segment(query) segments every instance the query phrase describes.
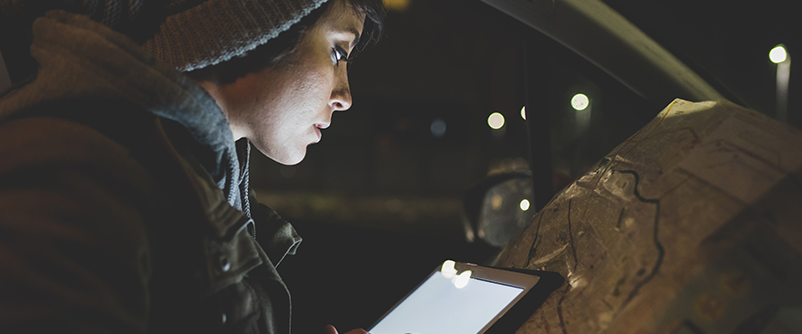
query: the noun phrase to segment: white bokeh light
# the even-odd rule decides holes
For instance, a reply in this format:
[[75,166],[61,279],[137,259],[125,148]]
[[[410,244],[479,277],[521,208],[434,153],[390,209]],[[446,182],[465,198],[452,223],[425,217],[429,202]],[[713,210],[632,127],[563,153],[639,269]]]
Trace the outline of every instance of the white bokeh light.
[[581,110],[579,111],[586,109],[589,105],[589,99],[585,94],[579,93],[572,97],[571,102],[572,107],[576,110]]
[[523,199],[520,203],[520,207],[522,211],[527,211],[530,207],[530,203],[527,199]]
[[505,122],[504,118],[502,114],[498,112],[493,112],[488,118],[488,124],[491,128],[496,130],[501,128],[503,127]]
[[445,260],[441,268],[441,273],[445,278],[450,279],[457,275],[457,271],[455,268],[455,261],[451,260]]
[[784,62],[787,58],[787,52],[785,48],[781,45],[777,45],[779,46],[776,46],[770,51],[769,56],[770,60],[774,63],[780,63]]
[[452,279],[452,283],[457,287],[455,288],[461,289],[468,285],[472,272],[471,270],[467,270]]

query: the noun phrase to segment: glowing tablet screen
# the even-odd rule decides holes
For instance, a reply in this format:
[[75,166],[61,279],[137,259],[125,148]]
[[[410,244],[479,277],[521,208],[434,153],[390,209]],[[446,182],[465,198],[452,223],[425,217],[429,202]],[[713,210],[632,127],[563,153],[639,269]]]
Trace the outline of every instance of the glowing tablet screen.
[[408,334],[477,333],[481,330],[525,289],[490,282],[474,278],[470,278],[467,285],[461,288],[451,278],[447,278],[440,272],[435,272],[410,295],[370,330],[370,334]]

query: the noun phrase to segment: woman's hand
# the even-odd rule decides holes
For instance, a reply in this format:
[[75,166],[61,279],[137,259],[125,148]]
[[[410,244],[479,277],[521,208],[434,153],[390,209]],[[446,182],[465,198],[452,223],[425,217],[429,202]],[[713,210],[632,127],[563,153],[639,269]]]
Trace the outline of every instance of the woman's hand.
[[[339,334],[339,333],[333,325],[327,325],[325,329],[325,334]],[[343,334],[369,334],[368,332],[360,328],[361,329],[355,329]]]

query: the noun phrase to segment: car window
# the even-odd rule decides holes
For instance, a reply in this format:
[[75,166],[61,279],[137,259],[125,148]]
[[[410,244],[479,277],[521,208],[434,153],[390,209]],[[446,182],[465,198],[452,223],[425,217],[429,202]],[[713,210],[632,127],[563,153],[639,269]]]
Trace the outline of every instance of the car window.
[[[802,105],[798,99],[800,87],[792,82],[797,75],[790,75],[789,92],[783,97],[777,97],[778,75],[782,76],[782,65],[773,63],[769,57],[770,50],[781,44],[792,57],[799,50],[800,24],[791,1],[779,0],[757,2],[691,1],[686,0],[676,1],[652,0],[637,1],[605,0],[604,2],[623,15],[702,76],[725,96],[732,101],[778,119],[798,128],[802,125],[802,115],[796,112]],[[782,107],[783,99],[787,105],[784,111],[779,111]],[[790,65],[791,74],[799,72]]]
[[[324,131],[322,142],[309,148],[306,160],[295,166],[281,166],[259,157],[254,157],[252,172],[253,183],[261,199],[289,217],[448,238],[464,238],[461,202],[463,191],[473,183],[492,173],[529,170],[530,149],[526,121],[520,116],[525,98],[522,50],[524,37],[538,32],[480,1],[437,0],[387,1],[391,6],[384,40],[353,62],[350,74],[354,105],[350,111],[335,114],[331,128]],[[547,77],[535,78],[547,86],[547,98],[540,102],[548,112],[552,158],[558,186],[570,181],[653,118],[670,100],[655,103],[645,100],[586,60],[557,43],[546,41],[541,47],[546,60],[538,65],[549,69]],[[585,94],[589,104],[583,111],[572,108],[571,100],[578,94]],[[505,125],[493,130],[487,122],[494,112],[503,115]]]

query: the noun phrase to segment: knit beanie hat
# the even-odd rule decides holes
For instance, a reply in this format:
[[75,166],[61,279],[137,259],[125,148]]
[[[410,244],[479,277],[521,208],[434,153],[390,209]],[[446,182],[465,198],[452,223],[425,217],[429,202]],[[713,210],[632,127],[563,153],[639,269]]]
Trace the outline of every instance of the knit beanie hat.
[[168,17],[154,37],[142,46],[155,57],[174,66],[181,71],[188,71],[216,64],[244,54],[272,39],[328,0],[207,0],[199,5]]
[[154,8],[167,14],[154,36],[144,42],[143,47],[156,58],[169,64],[181,71],[188,71],[216,64],[244,54],[269,41],[288,29],[294,24],[329,0],[174,0],[170,1],[162,0],[0,0],[0,14],[10,16],[22,12],[40,11],[50,9],[62,9],[88,15],[93,19],[113,28],[123,26],[147,14],[141,14]]

